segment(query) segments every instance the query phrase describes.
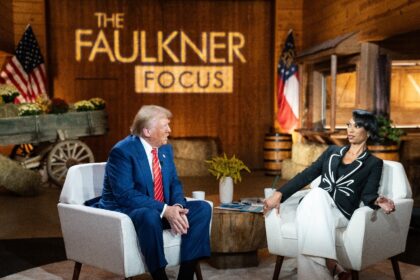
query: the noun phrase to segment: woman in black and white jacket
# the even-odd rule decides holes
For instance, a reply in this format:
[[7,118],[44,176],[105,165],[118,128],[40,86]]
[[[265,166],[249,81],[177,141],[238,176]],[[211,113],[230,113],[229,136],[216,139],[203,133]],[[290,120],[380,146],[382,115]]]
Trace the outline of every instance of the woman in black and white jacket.
[[272,209],[280,209],[280,203],[321,175],[321,182],[319,186],[311,190],[302,200],[299,204],[296,215],[298,243],[298,279],[350,279],[350,273],[344,270],[337,262],[335,243],[335,228],[346,226],[353,213],[359,207],[360,202],[374,209],[381,208],[387,213],[395,211],[394,201],[378,195],[378,191],[382,172],[383,161],[372,155],[367,149],[367,141],[369,137],[377,138],[377,125],[375,117],[372,113],[362,110],[354,110],[353,115],[347,125],[347,137],[350,145],[342,147],[330,146],[313,164],[297,175],[280,188],[270,197],[264,201],[264,212],[266,213]]

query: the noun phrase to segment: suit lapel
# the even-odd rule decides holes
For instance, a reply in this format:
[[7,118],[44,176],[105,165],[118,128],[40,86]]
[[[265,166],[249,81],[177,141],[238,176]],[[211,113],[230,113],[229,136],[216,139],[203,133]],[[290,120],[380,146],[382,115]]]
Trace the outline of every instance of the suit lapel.
[[362,166],[365,159],[369,156],[369,152],[367,151],[364,152],[356,159],[350,164],[350,168],[348,172],[340,177],[341,178],[337,178],[337,173],[339,164],[341,163],[342,159],[349,148],[349,146],[344,146],[346,147],[341,148],[339,152],[331,155],[331,161],[329,173],[330,172],[330,177],[335,176],[332,179],[335,184],[337,184],[341,183],[347,178],[356,172]]
[[337,170],[340,162],[341,162],[343,155],[342,153],[344,148],[343,148],[338,152],[339,153],[335,152],[330,156],[328,170],[328,174],[333,185],[335,185],[337,177]]
[[139,170],[142,175],[140,178],[146,186],[149,196],[154,197],[154,186],[151,171],[147,157],[145,150],[138,136],[133,136],[135,139],[135,147],[139,165],[140,165],[140,170]]

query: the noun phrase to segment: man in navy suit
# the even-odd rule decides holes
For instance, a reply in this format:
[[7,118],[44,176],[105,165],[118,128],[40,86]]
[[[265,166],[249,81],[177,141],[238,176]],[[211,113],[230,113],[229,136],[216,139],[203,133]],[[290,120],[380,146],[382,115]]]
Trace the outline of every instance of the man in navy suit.
[[[186,201],[181,183],[178,178],[176,168],[174,164],[172,146],[167,145],[168,137],[171,131],[169,124],[172,113],[163,107],[151,105],[141,107],[134,119],[131,128],[131,135],[117,143],[110,152],[106,167],[103,192],[97,207],[121,212],[129,215],[135,226],[142,253],[144,255],[146,264],[154,279],[167,279],[165,268],[167,264],[164,253],[163,240],[163,230],[170,228],[174,234],[182,234],[181,253],[181,265],[177,279],[193,279],[194,271],[198,259],[210,256],[209,225],[211,217],[211,206],[205,201]],[[158,159],[153,160],[153,153],[157,150]],[[156,185],[163,185],[163,194]]]

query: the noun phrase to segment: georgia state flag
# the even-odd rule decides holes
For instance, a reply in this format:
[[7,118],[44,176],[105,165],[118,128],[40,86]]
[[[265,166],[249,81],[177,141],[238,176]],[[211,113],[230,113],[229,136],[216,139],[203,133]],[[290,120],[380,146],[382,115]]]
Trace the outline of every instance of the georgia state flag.
[[277,119],[282,131],[290,133],[297,127],[299,115],[299,93],[298,66],[294,63],[295,53],[294,39],[292,31],[290,31],[286,40],[278,66],[278,96],[277,94],[278,108]]

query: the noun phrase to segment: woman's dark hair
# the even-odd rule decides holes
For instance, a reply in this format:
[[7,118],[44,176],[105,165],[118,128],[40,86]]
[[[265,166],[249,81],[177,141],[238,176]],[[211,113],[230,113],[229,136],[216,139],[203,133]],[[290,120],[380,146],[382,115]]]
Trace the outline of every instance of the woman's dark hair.
[[365,110],[357,109],[358,110],[353,110],[352,113],[353,119],[357,126],[362,127],[368,132],[370,136],[370,140],[374,142],[378,140],[379,139],[378,132],[378,126],[376,118],[374,114],[370,112]]

